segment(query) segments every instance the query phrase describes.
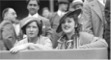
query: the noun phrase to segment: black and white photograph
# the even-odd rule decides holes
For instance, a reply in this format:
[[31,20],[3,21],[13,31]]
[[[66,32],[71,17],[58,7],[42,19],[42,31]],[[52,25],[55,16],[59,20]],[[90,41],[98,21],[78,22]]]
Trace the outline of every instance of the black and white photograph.
[[0,0],[0,60],[20,60],[33,60],[31,59],[38,60],[42,59],[45,60],[53,60],[57,59],[68,60],[109,60],[111,59],[110,52],[110,46],[111,38],[110,40],[111,35],[110,28],[111,19],[110,0]]

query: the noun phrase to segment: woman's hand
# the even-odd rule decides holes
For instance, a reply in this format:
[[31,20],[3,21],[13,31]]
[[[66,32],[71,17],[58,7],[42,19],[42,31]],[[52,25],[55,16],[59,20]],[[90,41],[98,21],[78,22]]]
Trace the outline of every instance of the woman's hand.
[[38,44],[32,44],[34,43],[30,44],[28,48],[31,50],[40,50],[40,46],[39,48]]
[[10,50],[11,53],[16,53],[20,51],[24,50],[28,48],[29,44],[27,43],[28,44],[24,44],[17,46],[16,46],[11,49]]

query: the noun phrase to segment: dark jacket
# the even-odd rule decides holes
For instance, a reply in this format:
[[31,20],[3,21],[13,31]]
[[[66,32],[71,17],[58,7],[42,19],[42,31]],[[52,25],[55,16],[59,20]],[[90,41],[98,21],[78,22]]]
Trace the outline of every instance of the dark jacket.
[[0,40],[3,40],[4,43],[7,50],[8,50],[13,47],[13,46],[16,42],[17,40],[21,40],[23,36],[22,37],[22,33],[19,34],[19,36],[16,35],[14,27],[11,21],[7,20],[3,20],[0,25]]

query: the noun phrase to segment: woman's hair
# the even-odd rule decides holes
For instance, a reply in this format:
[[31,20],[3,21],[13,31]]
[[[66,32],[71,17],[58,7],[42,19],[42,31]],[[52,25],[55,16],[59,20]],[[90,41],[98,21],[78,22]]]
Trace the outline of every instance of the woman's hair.
[[38,23],[38,21],[36,20],[32,20],[26,24],[22,29],[24,34],[26,34],[26,28],[30,23],[35,22],[36,22],[37,25],[39,30],[38,36],[40,36],[42,33],[42,24]]
[[78,17],[74,17],[76,18],[72,17],[76,24],[75,31],[76,36],[79,36],[79,33],[82,28],[82,26],[78,21]]

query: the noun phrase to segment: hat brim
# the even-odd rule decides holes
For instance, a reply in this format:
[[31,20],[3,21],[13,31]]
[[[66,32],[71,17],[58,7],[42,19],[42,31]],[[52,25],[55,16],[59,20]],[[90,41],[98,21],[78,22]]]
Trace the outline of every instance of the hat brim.
[[78,9],[74,11],[70,11],[65,14],[60,20],[59,26],[57,28],[56,32],[59,33],[62,31],[61,24],[66,18],[73,15],[74,16],[79,17],[77,16],[81,13],[81,9]]
[[26,18],[22,20],[20,26],[21,24],[21,29],[25,27],[28,23],[35,20],[36,21],[40,24],[41,24],[40,21],[40,19],[32,17],[27,17],[29,18]]
[[73,5],[71,6],[79,5],[83,5],[83,3],[81,2],[76,2],[71,4]]

